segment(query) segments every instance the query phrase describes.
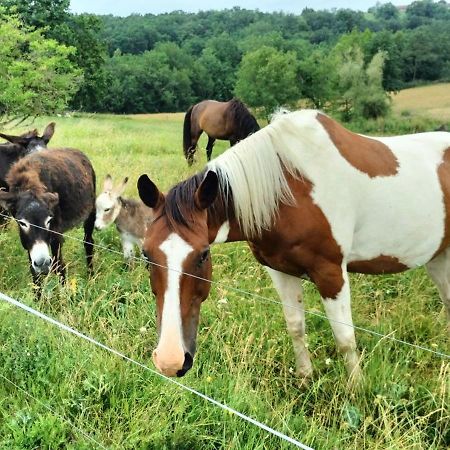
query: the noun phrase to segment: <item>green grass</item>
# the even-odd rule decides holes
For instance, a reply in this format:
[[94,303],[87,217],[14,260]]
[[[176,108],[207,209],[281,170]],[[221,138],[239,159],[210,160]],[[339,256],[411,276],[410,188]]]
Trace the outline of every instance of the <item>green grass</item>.
[[[220,245],[213,248],[214,278],[217,283],[202,308],[197,354],[193,369],[180,381],[317,449],[450,449],[449,362],[431,354],[357,331],[357,341],[363,355],[364,382],[358,392],[348,392],[342,359],[338,357],[328,322],[318,317],[307,315],[308,341],[315,369],[314,381],[306,387],[293,375],[294,357],[280,306],[236,293],[233,287],[277,299],[269,279],[243,243]],[[117,449],[287,449],[291,446],[168,382],[17,309],[0,303],[0,372],[107,447]],[[68,269],[68,284],[62,288],[54,275],[47,279],[41,301],[34,298],[26,255],[19,242],[15,223],[0,235],[0,290],[152,367],[151,352],[156,342],[154,301],[145,269],[140,263],[132,270],[125,269],[120,255],[97,249],[94,278],[87,279],[82,244],[66,238],[64,254]],[[116,178],[131,177],[127,194],[135,197],[137,176],[146,171],[164,190],[204,166],[206,140],[202,141],[196,165],[188,169],[181,152],[182,115],[151,116],[124,116],[88,115],[55,118],[57,125],[53,145],[79,147],[89,155],[97,172],[99,191],[105,174],[110,173]],[[438,293],[421,268],[401,275],[377,277],[352,276],[354,324],[448,353],[450,352],[446,323]],[[2,380],[0,384],[0,449],[92,449],[94,444],[37,402]],[[114,228],[94,234],[97,243],[120,252],[120,240]],[[305,283],[306,308],[323,313],[319,297],[311,283]],[[225,150],[228,143],[217,144],[213,156]],[[71,231],[69,235],[82,239],[81,229]],[[49,119],[36,122],[41,129]]]

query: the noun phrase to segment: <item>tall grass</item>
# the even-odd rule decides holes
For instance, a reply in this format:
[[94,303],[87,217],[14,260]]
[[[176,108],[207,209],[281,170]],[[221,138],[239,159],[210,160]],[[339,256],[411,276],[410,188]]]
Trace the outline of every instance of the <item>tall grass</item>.
[[[193,368],[181,381],[317,449],[441,449],[450,447],[449,362],[426,352],[357,331],[357,340],[363,355],[364,382],[358,392],[347,391],[344,366],[337,354],[329,324],[318,316],[307,315],[308,345],[314,359],[315,377],[309,385],[302,384],[294,375],[294,356],[280,307],[233,291],[231,286],[275,299],[276,295],[262,267],[255,261],[244,243],[218,245],[212,249],[215,286],[202,308],[197,356]],[[14,308],[0,303],[0,361],[1,373],[107,447],[117,449],[286,449],[291,446],[152,374],[123,361]],[[46,280],[41,301],[34,298],[27,258],[18,240],[16,225],[12,222],[0,235],[0,289],[143,363],[151,365],[151,351],[156,341],[154,303],[145,267],[137,262],[133,269],[126,268],[120,255],[96,249],[94,277],[87,279],[82,244],[67,238],[63,250],[68,269],[68,283],[62,287],[53,275]],[[108,172],[116,178],[130,176],[128,195],[136,196],[135,180],[146,171],[163,190],[202,167],[205,161],[204,140],[194,168],[187,168],[181,149],[182,115],[128,116],[88,115],[56,118],[57,126],[53,144],[79,148],[89,155],[97,172],[99,187]],[[352,276],[354,324],[450,353],[445,319],[437,291],[421,268],[401,275],[376,277]],[[69,425],[7,382],[0,382],[0,449],[92,449],[94,445]],[[96,242],[120,252],[120,240],[114,229],[95,233]],[[306,307],[312,311],[323,312],[319,297],[312,284],[305,282]],[[227,149],[227,143],[217,143],[213,156]],[[82,239],[81,229],[71,231],[68,235]],[[41,127],[47,122],[43,119],[36,124]]]

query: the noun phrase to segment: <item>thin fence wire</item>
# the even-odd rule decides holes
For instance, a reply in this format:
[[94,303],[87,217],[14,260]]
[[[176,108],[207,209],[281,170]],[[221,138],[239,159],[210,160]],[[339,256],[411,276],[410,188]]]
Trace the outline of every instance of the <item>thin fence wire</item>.
[[48,405],[37,398],[5,376],[0,373],[0,378],[1,378],[9,383],[19,390],[24,394],[52,413],[56,417],[62,421],[68,424],[76,431],[87,439],[92,442],[98,447],[105,450],[109,450],[105,446],[86,432],[77,426],[68,419],[64,417],[58,413],[52,408]]
[[304,450],[313,450],[312,448],[289,436],[276,430],[261,422],[240,412],[233,408],[210,397],[205,394],[194,389],[160,373],[141,363],[81,332],[60,322],[1,292],[0,293],[0,298],[9,304],[19,308],[55,326],[105,350],[108,352],[149,372],[207,401],[229,413],[233,414],[255,426],[295,446]]
[[[381,339],[385,339],[411,347],[417,350],[428,352],[445,359],[450,359],[450,355],[440,351],[431,349],[427,347],[396,338],[390,334],[385,334],[356,325],[329,318],[324,315],[307,309],[303,309],[304,313],[314,316],[336,323],[353,328],[359,331],[365,332]],[[275,304],[295,310],[303,310],[293,305],[285,305],[281,302],[267,297],[232,286],[225,285],[223,282],[210,280],[166,266],[150,261],[142,257],[138,257],[133,255],[132,259],[182,274],[203,281],[222,287],[248,297],[252,297],[267,303]],[[62,237],[71,239],[84,244],[89,243],[82,239],[45,228],[35,224],[30,223],[31,226],[47,231],[51,232]],[[105,251],[123,256],[122,252],[110,248],[99,244],[94,243],[93,246]],[[0,216],[10,219],[12,218],[0,212]]]

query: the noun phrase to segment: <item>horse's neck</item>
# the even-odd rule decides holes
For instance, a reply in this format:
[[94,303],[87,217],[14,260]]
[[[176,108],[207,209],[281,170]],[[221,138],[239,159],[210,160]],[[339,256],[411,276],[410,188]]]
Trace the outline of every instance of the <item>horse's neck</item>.
[[209,240],[210,244],[240,241],[247,240],[243,233],[235,216],[233,204],[222,202],[215,202],[211,208],[209,208],[207,212],[208,216],[208,224]]

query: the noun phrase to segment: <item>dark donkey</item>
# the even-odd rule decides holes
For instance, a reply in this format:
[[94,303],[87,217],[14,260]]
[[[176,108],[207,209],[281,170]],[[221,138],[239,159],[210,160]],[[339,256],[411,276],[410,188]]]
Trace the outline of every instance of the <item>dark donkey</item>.
[[5,178],[11,166],[19,159],[33,152],[46,148],[54,133],[56,123],[52,122],[47,125],[41,137],[38,135],[38,131],[35,129],[27,132],[19,136],[9,135],[0,133],[0,137],[5,139],[10,142],[0,144],[0,188],[8,188]]
[[233,99],[227,102],[220,102],[213,100],[205,100],[190,107],[186,113],[184,121],[183,140],[183,146],[184,154],[189,165],[193,163],[195,151],[197,147],[197,143],[203,131],[208,135],[208,141],[206,149],[208,162],[210,161],[213,147],[216,139],[230,141],[230,146],[234,145],[241,140],[260,129],[260,128],[255,118],[241,101],[237,99]]
[[[52,269],[59,274],[64,282],[65,270],[61,250],[63,239],[61,235],[52,232],[62,233],[84,221],[84,239],[88,270],[92,273],[93,243],[92,235],[95,219],[95,172],[88,158],[80,151],[73,149],[53,149],[36,152],[21,159],[13,165],[6,178],[10,192],[0,192],[0,204],[10,212],[19,224],[19,232],[22,245],[29,252],[30,267],[34,282],[39,284],[40,275],[47,274]],[[49,255],[50,246],[53,258]]]

